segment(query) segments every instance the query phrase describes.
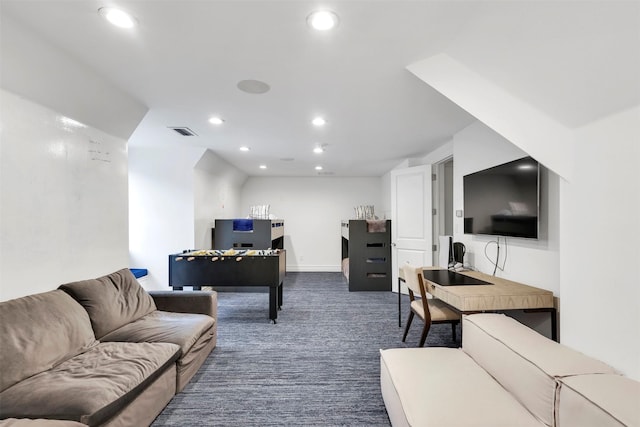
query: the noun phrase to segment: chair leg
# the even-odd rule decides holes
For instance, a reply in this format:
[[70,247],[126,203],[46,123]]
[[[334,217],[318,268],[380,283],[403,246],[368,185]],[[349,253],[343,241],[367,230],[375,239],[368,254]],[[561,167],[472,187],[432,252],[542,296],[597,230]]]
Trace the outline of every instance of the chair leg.
[[425,322],[424,328],[423,329],[421,338],[419,343],[419,347],[423,347],[425,343],[431,324],[430,322]]
[[412,311],[411,310],[406,324],[406,325],[404,333],[402,340],[402,342],[405,342],[406,338],[407,335],[414,316],[414,312]]

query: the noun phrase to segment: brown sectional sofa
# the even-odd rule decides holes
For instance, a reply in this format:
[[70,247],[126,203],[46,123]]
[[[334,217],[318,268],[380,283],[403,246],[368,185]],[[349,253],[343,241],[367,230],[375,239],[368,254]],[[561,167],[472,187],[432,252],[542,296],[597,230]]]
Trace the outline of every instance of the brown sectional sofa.
[[393,426],[448,427],[482,426],[503,427],[523,426],[558,427],[640,427],[640,383],[621,375],[608,365],[548,339],[505,315],[497,314],[474,314],[463,317],[462,348],[408,348],[381,350],[381,389],[388,415]]
[[0,421],[0,425],[66,425],[51,420],[66,420],[70,426],[75,422],[91,426],[148,426],[177,392],[183,389],[216,345],[217,294],[213,292],[170,292],[146,293],[127,268],[106,276],[62,285],[59,289],[0,303]]
[[21,419],[9,418],[11,419],[0,420],[0,426],[5,427],[86,427],[86,425],[78,422],[62,420],[38,419]]

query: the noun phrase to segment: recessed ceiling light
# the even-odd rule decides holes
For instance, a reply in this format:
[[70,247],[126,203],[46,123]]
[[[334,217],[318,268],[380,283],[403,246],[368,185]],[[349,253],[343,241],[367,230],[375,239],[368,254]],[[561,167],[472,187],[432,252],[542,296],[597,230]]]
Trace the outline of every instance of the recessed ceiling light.
[[518,169],[523,170],[529,170],[534,169],[534,165],[529,163],[530,164],[522,164],[518,166]]
[[324,149],[323,148],[318,146],[313,149],[313,152],[317,154],[320,154],[324,152]]
[[224,120],[219,117],[211,117],[209,120],[210,123],[216,125],[220,125],[224,123]]
[[315,170],[319,171],[323,169],[323,167],[319,165],[315,167]]
[[238,149],[241,151],[246,152],[250,151],[250,148],[246,146],[242,146]]
[[267,169],[267,166],[263,164],[258,167],[261,169]]
[[326,120],[324,118],[320,117],[317,117],[312,120],[312,124],[316,126],[322,126],[326,124]]
[[327,10],[319,10],[311,13],[307,18],[307,23],[313,28],[320,31],[324,31],[329,30],[335,27],[338,23],[338,16],[334,12]]
[[119,9],[105,7],[98,9],[98,13],[106,19],[112,24],[119,27],[124,28],[133,28],[137,24],[137,20],[132,16],[126,12]]

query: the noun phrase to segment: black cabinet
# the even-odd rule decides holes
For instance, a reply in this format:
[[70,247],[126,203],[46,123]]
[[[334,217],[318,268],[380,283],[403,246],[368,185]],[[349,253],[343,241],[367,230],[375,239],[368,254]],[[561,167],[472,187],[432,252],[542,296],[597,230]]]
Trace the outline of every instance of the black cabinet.
[[392,280],[391,267],[391,220],[349,220],[342,221],[341,228],[342,252],[342,265],[344,274],[348,281],[350,291],[391,291]]
[[284,249],[284,220],[244,219],[215,219],[215,227],[212,231],[212,243],[213,249]]

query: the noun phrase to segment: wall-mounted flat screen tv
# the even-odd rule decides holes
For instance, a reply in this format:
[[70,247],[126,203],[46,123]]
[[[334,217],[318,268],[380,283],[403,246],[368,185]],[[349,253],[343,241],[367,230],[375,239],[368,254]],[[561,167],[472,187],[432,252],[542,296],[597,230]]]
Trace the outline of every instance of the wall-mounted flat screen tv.
[[464,198],[464,233],[505,236],[537,239],[539,226],[539,198],[540,164],[530,156],[516,160],[463,176]]

